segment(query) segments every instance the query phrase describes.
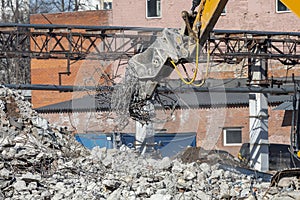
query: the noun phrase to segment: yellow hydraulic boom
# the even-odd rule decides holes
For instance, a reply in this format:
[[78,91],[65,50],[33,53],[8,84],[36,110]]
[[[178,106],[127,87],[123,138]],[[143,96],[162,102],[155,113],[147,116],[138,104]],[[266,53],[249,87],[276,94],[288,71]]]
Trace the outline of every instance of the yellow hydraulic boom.
[[214,27],[217,21],[225,7],[228,1],[229,0],[202,0],[199,6],[197,15],[193,24],[193,31],[195,31],[198,35],[199,42],[201,45],[204,44],[208,37],[210,32]]
[[[225,7],[228,1],[229,0],[202,0],[199,6],[197,15],[193,23],[193,25],[192,29],[198,36],[199,41],[200,45],[204,44],[208,37],[209,37],[209,33],[214,27],[217,21]],[[280,1],[284,4],[293,12],[299,17],[300,17],[300,0],[282,0]]]
[[300,1],[298,0],[282,0],[280,1],[284,4],[293,12],[300,18]]
[[[182,78],[186,84],[191,84],[195,85],[193,82],[195,81],[198,69],[199,49],[203,47],[220,16],[226,5],[229,0],[196,0],[192,3],[196,2],[195,6],[198,6],[198,10],[194,14],[194,5],[191,13],[184,11],[182,12],[182,16],[185,22],[186,27],[183,34],[175,29],[164,29],[160,37],[159,37],[143,52],[132,57],[128,63],[129,66],[126,72],[128,80],[130,79],[137,79],[139,87],[134,91],[135,97],[131,104],[130,110],[131,116],[135,116],[136,119],[144,118],[143,113],[145,109],[140,105],[146,105],[147,100],[152,99],[154,91],[160,81],[171,74],[174,69],[177,71],[177,65],[195,61],[196,65],[193,76],[190,81],[186,81]],[[281,0],[290,10],[300,17],[300,0]],[[149,120],[148,117],[145,121]]]

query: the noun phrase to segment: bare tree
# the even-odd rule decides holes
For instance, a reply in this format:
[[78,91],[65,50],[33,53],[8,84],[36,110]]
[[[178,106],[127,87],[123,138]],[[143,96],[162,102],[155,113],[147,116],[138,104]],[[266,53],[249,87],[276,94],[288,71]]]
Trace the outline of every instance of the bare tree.
[[1,21],[4,22],[26,23],[30,22],[29,21],[29,4],[28,0],[1,0]]
[[[2,58],[0,61],[0,76],[1,82],[6,83],[30,83],[30,60],[27,58]],[[0,5],[1,10],[0,19],[2,23],[29,23],[29,2],[26,0],[1,0]],[[7,41],[8,38],[0,38],[4,41]],[[25,45],[28,50],[29,47],[29,40],[27,45]],[[1,42],[0,47],[2,49],[1,45],[6,45]],[[10,37],[7,34],[6,37]],[[13,49],[13,47],[10,48]],[[14,44],[9,44],[12,45]]]
[[[93,5],[97,0],[38,0],[0,0],[0,21],[3,23],[29,23],[29,14],[45,13],[78,11],[81,10],[91,10],[96,9],[97,5]],[[0,61],[0,79],[2,83],[30,83],[30,58],[2,58]],[[28,45],[25,47],[28,51],[29,47],[30,41],[27,41]],[[0,42],[0,48],[4,44]],[[30,31],[25,29],[21,31]],[[3,41],[8,38],[2,38]]]
[[53,4],[52,0],[51,1],[47,0],[30,0],[29,6],[29,10],[30,14],[45,13],[47,13],[58,12],[58,11]]
[[83,10],[96,10],[98,6],[96,5],[101,1],[99,0],[73,0],[75,1],[69,0],[30,0],[30,12],[31,14],[40,13],[44,13],[63,12],[67,12]]

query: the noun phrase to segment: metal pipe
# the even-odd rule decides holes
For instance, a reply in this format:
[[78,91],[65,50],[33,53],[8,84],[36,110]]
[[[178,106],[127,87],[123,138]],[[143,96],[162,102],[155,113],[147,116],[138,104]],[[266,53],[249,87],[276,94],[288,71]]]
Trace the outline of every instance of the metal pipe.
[[[219,88],[207,87],[182,87],[180,88],[170,92],[183,92],[181,93],[188,92],[203,92],[222,93],[261,93],[280,94],[294,93],[294,89],[293,87],[275,88],[269,88],[253,87],[249,87],[229,88],[225,88],[217,87]],[[164,92],[170,91],[170,89],[169,88],[165,88],[159,87],[158,90],[159,93]]]
[[24,90],[36,90],[55,91],[65,92],[84,91],[95,90],[98,88],[94,86],[82,86],[60,85],[55,85],[37,84],[4,84],[3,86],[11,89]]
[[[121,26],[93,26],[77,25],[55,24],[29,24],[7,23],[0,23],[0,27],[22,27],[26,28],[45,29],[66,29],[70,28],[77,29],[87,29],[92,31],[99,30],[129,30],[144,31],[159,32],[163,30],[163,28],[149,27],[143,27]],[[243,34],[264,35],[283,35],[300,36],[300,32],[284,32],[266,31],[262,31],[240,30],[228,30],[214,29],[212,32],[216,34]]]
[[140,27],[122,26],[92,26],[76,25],[56,24],[27,24],[9,23],[0,23],[0,27],[22,27],[26,28],[43,29],[87,29],[91,31],[104,30],[127,30],[144,31],[155,32],[159,32],[163,30],[163,28]]
[[259,31],[243,30],[223,30],[215,29],[217,30],[213,30],[212,33],[217,34],[242,34],[259,35],[263,36],[270,35],[285,35],[296,36],[300,36],[300,32],[283,32],[267,31]]
[[[193,87],[184,87],[184,86],[178,89],[170,90],[170,88],[164,87],[158,87],[157,89],[158,93],[170,93],[177,92],[181,93],[196,92],[202,92],[223,93],[259,93],[282,94],[294,93],[294,87],[272,88],[250,87],[228,88]],[[3,86],[13,89],[24,90],[34,90],[59,91],[63,92],[86,91],[97,91],[95,90],[104,91],[113,91],[113,86],[83,86],[61,85],[55,85],[35,84],[4,84]]]

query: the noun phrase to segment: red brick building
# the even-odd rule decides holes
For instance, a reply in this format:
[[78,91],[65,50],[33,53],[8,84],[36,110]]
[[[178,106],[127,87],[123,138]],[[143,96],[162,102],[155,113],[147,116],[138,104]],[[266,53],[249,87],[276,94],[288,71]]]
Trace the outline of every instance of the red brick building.
[[[168,133],[181,132],[197,132],[197,145],[209,149],[214,148],[227,150],[234,155],[236,155],[242,143],[249,142],[249,111],[247,101],[241,101],[232,105],[220,106],[205,106],[201,105],[200,108],[194,108],[187,110],[177,110],[174,115],[172,120],[168,122],[156,125],[156,129],[166,129]],[[98,25],[136,26],[147,27],[171,27],[178,28],[182,26],[183,22],[180,14],[182,10],[190,10],[192,1],[180,0],[182,1],[165,0],[167,1],[156,0],[154,4],[147,4],[148,1],[130,0],[126,1],[118,0],[113,0],[113,11],[94,11],[84,12],[37,15],[31,16],[31,23],[44,23],[63,24]],[[229,0],[224,13],[220,18],[215,29],[247,30],[270,31],[289,31],[300,32],[300,20],[293,14],[280,5],[277,0],[269,0],[265,1],[259,0],[246,0],[242,1],[236,0]],[[93,112],[75,112],[71,113],[67,112],[47,113],[43,114],[50,122],[58,124],[76,127],[78,132],[87,132],[91,131],[108,132],[112,131],[109,126],[113,122],[109,119],[103,121],[102,114],[97,113]],[[64,61],[42,60],[32,60],[32,84],[57,84],[58,76],[58,72],[64,71],[66,64]],[[269,143],[289,143],[290,126],[283,127],[282,124],[285,113],[284,111],[272,110],[284,100],[288,100],[283,98],[282,100],[275,100],[269,103]],[[235,79],[246,78],[247,74],[247,70],[242,63],[235,65],[221,64],[211,68],[209,77],[216,79]],[[32,101],[35,108],[64,101],[71,99],[74,94],[53,92],[39,92],[32,93]],[[300,75],[296,67],[289,68],[276,61],[269,60],[269,77],[273,76],[279,78],[289,77],[293,74]],[[225,140],[226,130],[241,130],[241,140],[239,144],[229,145]],[[72,72],[70,76],[64,76],[62,80],[64,84],[71,85],[75,82],[81,63],[72,65]],[[124,132],[135,132],[135,124],[131,122]],[[97,63],[91,63],[92,69]],[[216,95],[215,99],[224,98]],[[173,73],[172,78],[178,77]]]

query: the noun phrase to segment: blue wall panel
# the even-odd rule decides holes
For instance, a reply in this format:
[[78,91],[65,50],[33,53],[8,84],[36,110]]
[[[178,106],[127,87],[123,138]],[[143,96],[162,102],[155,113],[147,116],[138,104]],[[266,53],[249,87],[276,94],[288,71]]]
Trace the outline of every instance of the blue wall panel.
[[[164,134],[155,134],[154,139],[155,144],[156,144],[154,148],[160,152],[162,156],[166,156],[170,157],[175,155],[186,148],[188,146],[196,147],[196,133],[179,133],[175,134],[167,133]],[[122,143],[130,147],[134,146],[135,136],[134,134],[122,134]]]
[[77,141],[78,141],[86,147],[86,148],[91,149],[96,146],[110,148],[108,149],[113,148],[112,137],[112,135],[102,134],[87,133],[85,134],[76,134],[75,137]]
[[[166,156],[170,157],[175,155],[189,146],[196,147],[196,133],[179,133],[175,134],[169,133],[163,133],[165,134],[158,133],[160,134],[155,134],[154,139],[155,144],[154,148],[160,152],[162,156]],[[109,148],[107,149],[113,148],[113,140],[112,134],[102,134],[89,133],[85,134],[76,134],[75,136],[76,140],[82,144],[89,149],[91,149],[96,146]],[[135,134],[121,134],[122,143],[131,148],[135,146]]]

